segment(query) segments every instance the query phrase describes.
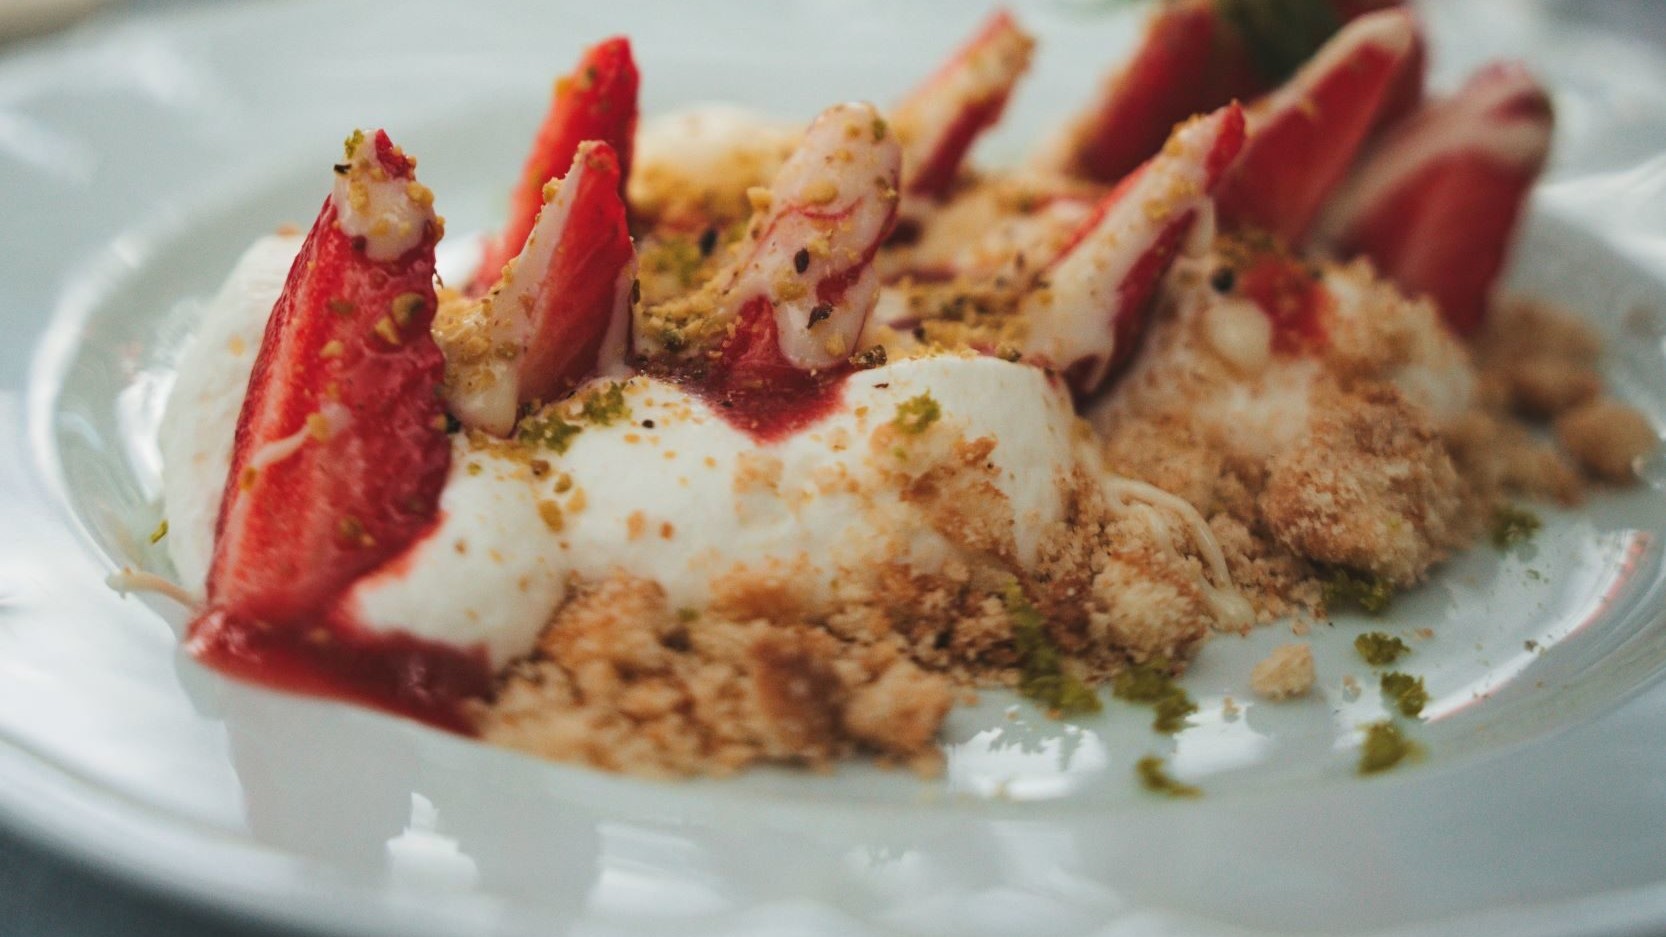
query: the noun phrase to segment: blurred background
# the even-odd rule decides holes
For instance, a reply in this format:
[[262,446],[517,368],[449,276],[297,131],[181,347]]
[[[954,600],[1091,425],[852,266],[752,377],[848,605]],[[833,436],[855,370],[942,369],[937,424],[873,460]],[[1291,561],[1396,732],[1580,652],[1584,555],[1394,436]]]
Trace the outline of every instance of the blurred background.
[[[0,827],[0,937],[244,937],[275,937],[275,932],[226,921],[111,882],[73,862],[42,850]],[[100,19],[188,14],[190,9],[224,5],[224,0],[0,0],[0,61],[59,32],[95,26]],[[1594,27],[1641,42],[1666,48],[1666,0],[1521,0],[1536,3],[1558,17],[1588,28]],[[1124,0],[1058,0],[1064,4],[1100,4]],[[1443,3],[1464,3],[1468,0],[1437,0]]]

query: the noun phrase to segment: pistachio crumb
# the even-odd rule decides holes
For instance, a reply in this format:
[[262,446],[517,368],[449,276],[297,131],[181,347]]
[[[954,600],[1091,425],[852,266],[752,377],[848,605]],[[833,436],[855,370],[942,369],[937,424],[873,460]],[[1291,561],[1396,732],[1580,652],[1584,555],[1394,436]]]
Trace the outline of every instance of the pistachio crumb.
[[1136,771],[1142,786],[1149,791],[1173,798],[1196,798],[1202,796],[1202,789],[1176,780],[1168,774],[1163,759],[1153,754],[1140,758],[1136,765]]
[[1357,635],[1354,641],[1354,646],[1360,657],[1373,666],[1384,666],[1393,664],[1402,656],[1410,651],[1409,647],[1402,639],[1377,631]]
[[904,401],[897,406],[892,425],[899,431],[909,435],[920,435],[941,417],[941,408],[928,391]]

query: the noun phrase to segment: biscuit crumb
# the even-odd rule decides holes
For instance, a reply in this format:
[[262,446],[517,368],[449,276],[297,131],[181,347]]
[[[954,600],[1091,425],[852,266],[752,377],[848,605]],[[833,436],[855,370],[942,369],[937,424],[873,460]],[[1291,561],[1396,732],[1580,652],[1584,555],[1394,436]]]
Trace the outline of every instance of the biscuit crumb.
[[1636,480],[1638,467],[1643,458],[1658,448],[1659,438],[1648,420],[1636,409],[1609,398],[1596,400],[1565,413],[1556,420],[1555,429],[1558,440],[1587,472],[1601,481],[1616,484],[1625,484]]
[[1309,644],[1283,644],[1251,669],[1251,687],[1258,695],[1270,700],[1282,700],[1302,697],[1309,693],[1315,681],[1315,667]]

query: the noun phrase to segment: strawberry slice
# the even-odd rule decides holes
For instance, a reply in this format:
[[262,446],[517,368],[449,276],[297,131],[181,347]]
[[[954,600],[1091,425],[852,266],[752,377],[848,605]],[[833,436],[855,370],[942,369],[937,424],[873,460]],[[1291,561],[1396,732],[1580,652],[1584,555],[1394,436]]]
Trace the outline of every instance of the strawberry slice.
[[1491,291],[1504,266],[1528,195],[1547,159],[1553,135],[1554,116],[1549,95],[1521,64],[1499,62],[1480,71],[1453,97],[1429,104],[1379,143],[1329,209],[1324,225],[1325,239],[1340,255],[1366,255],[1410,293],[1428,295],[1437,303],[1449,325],[1460,334],[1472,334],[1483,321]]
[[624,172],[612,147],[603,141],[581,143],[563,180],[545,187],[547,199],[520,255],[504,267],[504,277],[476,305],[445,316],[435,329],[448,350],[447,404],[462,423],[505,437],[513,428],[520,403],[554,400],[601,370],[624,363],[629,335],[630,297],[636,266],[620,185]]
[[627,37],[612,37],[586,50],[574,71],[556,82],[551,108],[539,130],[521,176],[510,197],[510,218],[501,236],[488,242],[469,293],[482,296],[498,280],[507,261],[519,254],[544,203],[543,191],[546,183],[562,174],[573,163],[580,144],[587,140],[605,141],[614,149],[620,166],[620,196],[624,196],[624,183],[628,176],[638,115],[639,76]]
[[[753,362],[773,359],[801,371],[840,368],[852,353],[880,286],[871,262],[896,217],[902,149],[870,105],[848,103],[827,109],[811,123],[799,145],[772,181],[768,207],[754,216],[751,226],[753,238],[738,262],[716,277],[716,315],[720,321],[739,321],[722,352],[724,360]],[[774,329],[753,327],[751,320],[762,316],[774,320]]]
[[191,650],[212,665],[248,678],[353,697],[443,722],[432,701],[484,685],[483,659],[401,638],[362,634],[348,623],[325,621],[322,611],[358,577],[396,555],[433,525],[451,454],[438,392],[445,364],[428,330],[435,311],[434,250],[442,229],[429,192],[415,181],[414,163],[381,132],[351,137],[337,180],[293,266],[267,325],[238,423],[207,585],[207,604],[188,632]]
[[1042,160],[1060,171],[1108,183],[1116,182],[1156,154],[1177,124],[1195,115],[1211,112],[1232,101],[1258,98],[1284,80],[1345,23],[1376,10],[1403,5],[1404,0],[1179,0],[1158,6],[1129,62],[1106,80],[1097,98],[1067,132],[1057,150]]
[[1133,173],[1103,199],[1063,253],[1042,273],[1040,286],[1026,296],[1023,309],[1031,323],[1023,353],[1034,362],[1064,373],[1078,395],[1085,398],[1101,390],[1134,349],[1155,290],[1207,206],[1211,193],[1237,157],[1245,141],[1245,117],[1235,102],[1209,116],[1195,119],[1179,128],[1159,155]]
[[651,368],[683,381],[714,401],[724,419],[765,442],[819,419],[831,406],[881,286],[872,261],[897,218],[902,149],[875,109],[865,104],[843,104],[827,109],[812,122],[794,152],[778,172],[766,197],[759,193],[746,242],[732,262],[695,293],[643,311],[634,340]]
[[1019,78],[1028,68],[1035,42],[1006,10],[998,10],[985,21],[978,32],[932,75],[891,112],[891,122],[903,143],[903,192],[939,201],[948,195],[967,152],[978,136],[998,121]]
[[1262,229],[1292,245],[1300,244],[1329,193],[1340,183],[1370,131],[1375,127],[1384,104],[1417,47],[1418,21],[1405,10],[1384,10],[1356,19],[1341,31],[1285,85],[1257,104],[1250,114],[1249,137],[1240,160],[1223,181],[1216,198],[1224,227]]

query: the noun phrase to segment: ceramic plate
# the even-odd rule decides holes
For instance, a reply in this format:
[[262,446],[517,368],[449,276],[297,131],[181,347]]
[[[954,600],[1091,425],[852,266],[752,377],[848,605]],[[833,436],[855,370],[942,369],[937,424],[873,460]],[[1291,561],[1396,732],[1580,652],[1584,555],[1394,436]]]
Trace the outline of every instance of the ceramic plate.
[[[1148,714],[1116,704],[1078,724],[1052,722],[1000,692],[950,718],[941,780],[849,764],[828,775],[759,770],[733,781],[657,784],[543,763],[362,710],[229,684],[179,653],[180,610],[111,593],[102,580],[123,563],[165,572],[164,555],[145,538],[159,517],[155,431],[177,352],[198,308],[247,241],[283,222],[308,223],[329,178],[324,159],[353,126],[385,125],[415,155],[457,235],[492,226],[555,76],[585,43],[618,31],[636,40],[649,113],[699,101],[735,100],[798,119],[842,98],[891,99],[910,86],[984,11],[957,0],[901,4],[812,1],[703,9],[681,3],[468,5],[431,2],[206,7],[166,18],[111,22],[0,61],[0,324],[0,740],[0,819],[128,879],[233,913],[329,933],[971,935],[1256,934],[1596,934],[1666,929],[1666,551],[1666,471],[1649,466],[1650,485],[1554,513],[1530,548],[1464,554],[1372,626],[1411,635],[1433,699],[1416,734],[1429,753],[1422,763],[1367,781],[1353,774],[1359,726],[1384,714],[1377,692],[1347,693],[1343,677],[1370,678],[1350,647],[1365,620],[1344,618],[1313,633],[1322,685],[1309,701],[1278,706],[1249,703],[1248,666],[1290,635],[1286,624],[1211,643],[1186,683],[1203,709],[1175,738],[1150,733]],[[1576,5],[1472,0],[1429,9],[1442,83],[1497,54],[1527,57],[1558,91],[1562,141],[1520,252],[1515,284],[1575,304],[1612,340],[1610,377],[1621,394],[1666,426],[1666,63],[1626,39],[1585,33],[1557,16]],[[1067,113],[1132,39],[1138,18],[1124,3],[1051,1],[1019,7],[1044,44],[1037,67],[983,158],[1011,159]],[[1208,792],[1198,802],[1163,802],[1137,789],[1131,766],[1148,753]]]

